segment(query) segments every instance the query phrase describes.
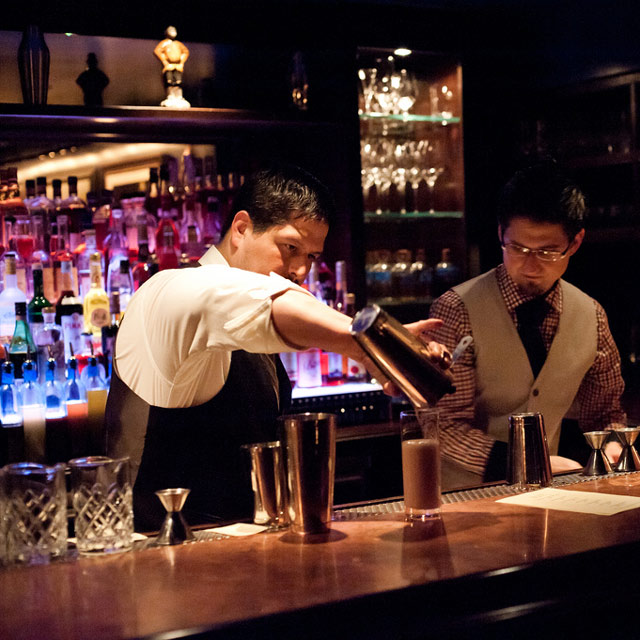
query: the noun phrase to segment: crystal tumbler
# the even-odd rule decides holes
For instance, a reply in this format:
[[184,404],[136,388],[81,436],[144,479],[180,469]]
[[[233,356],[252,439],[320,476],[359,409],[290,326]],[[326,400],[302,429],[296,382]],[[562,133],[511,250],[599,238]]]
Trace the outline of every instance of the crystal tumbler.
[[101,456],[93,456],[70,460],[72,501],[75,517],[76,546],[80,554],[91,555],[126,551],[132,549],[133,520],[132,497],[129,462],[128,458],[113,459]]
[[4,532],[6,555],[6,561],[30,564],[45,564],[52,558],[63,556],[67,548],[67,523],[66,494],[63,463],[51,466],[36,463],[24,462],[6,465],[3,470],[2,480],[4,499]]

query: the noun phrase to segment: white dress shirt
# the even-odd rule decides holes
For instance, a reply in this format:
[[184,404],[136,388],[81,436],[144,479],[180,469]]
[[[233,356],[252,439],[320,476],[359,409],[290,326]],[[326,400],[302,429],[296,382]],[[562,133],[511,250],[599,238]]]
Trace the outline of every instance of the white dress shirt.
[[115,365],[118,375],[127,386],[150,405],[168,408],[181,408],[202,404],[216,395],[224,385],[229,371],[232,351],[241,349],[253,353],[274,353],[296,350],[284,342],[272,323],[271,308],[273,296],[290,289],[306,291],[294,283],[274,273],[268,276],[230,267],[218,250],[213,246],[200,260],[201,267],[161,271],[141,286],[131,299],[117,335]]

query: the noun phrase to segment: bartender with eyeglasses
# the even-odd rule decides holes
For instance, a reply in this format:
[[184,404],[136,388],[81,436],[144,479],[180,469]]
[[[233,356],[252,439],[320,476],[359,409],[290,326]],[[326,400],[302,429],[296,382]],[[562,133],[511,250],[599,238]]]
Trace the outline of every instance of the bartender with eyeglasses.
[[[584,224],[585,200],[579,188],[565,177],[555,162],[547,161],[518,172],[503,188],[498,205],[498,234],[503,253],[503,264],[446,292],[432,304],[431,317],[443,319],[443,326],[431,335],[452,350],[463,336],[472,335],[473,342],[452,370],[456,392],[442,398],[438,405],[442,415],[443,487],[449,488],[505,478],[509,415],[522,412],[541,412],[544,418],[553,472],[582,468],[583,463],[568,457],[586,445],[581,432],[608,429],[627,422],[619,400],[624,388],[619,353],[609,329],[606,313],[598,302],[562,278],[571,257],[577,252],[585,236]],[[573,443],[569,454],[558,456],[560,442]],[[615,459],[620,445],[609,444],[608,454]]]

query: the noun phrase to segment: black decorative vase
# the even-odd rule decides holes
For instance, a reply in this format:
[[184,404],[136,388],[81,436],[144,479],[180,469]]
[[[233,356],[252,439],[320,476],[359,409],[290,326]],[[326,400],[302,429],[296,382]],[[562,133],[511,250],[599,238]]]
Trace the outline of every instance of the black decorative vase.
[[43,35],[38,26],[30,25],[25,29],[18,51],[18,62],[24,103],[28,105],[46,105],[47,101],[50,59],[50,54]]

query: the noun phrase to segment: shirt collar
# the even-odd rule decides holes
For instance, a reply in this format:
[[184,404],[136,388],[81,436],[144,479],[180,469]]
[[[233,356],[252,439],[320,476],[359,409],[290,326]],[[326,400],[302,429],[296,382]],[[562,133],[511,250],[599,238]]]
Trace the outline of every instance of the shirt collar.
[[[514,312],[515,308],[521,304],[532,299],[532,296],[528,296],[522,293],[507,271],[503,263],[496,268],[496,277],[501,294],[507,306],[508,312]],[[547,292],[544,297],[550,307],[559,313],[562,313],[562,290],[558,280]]]
[[221,265],[230,266],[226,260],[220,252],[215,246],[211,246],[203,256],[198,261],[200,265]]

